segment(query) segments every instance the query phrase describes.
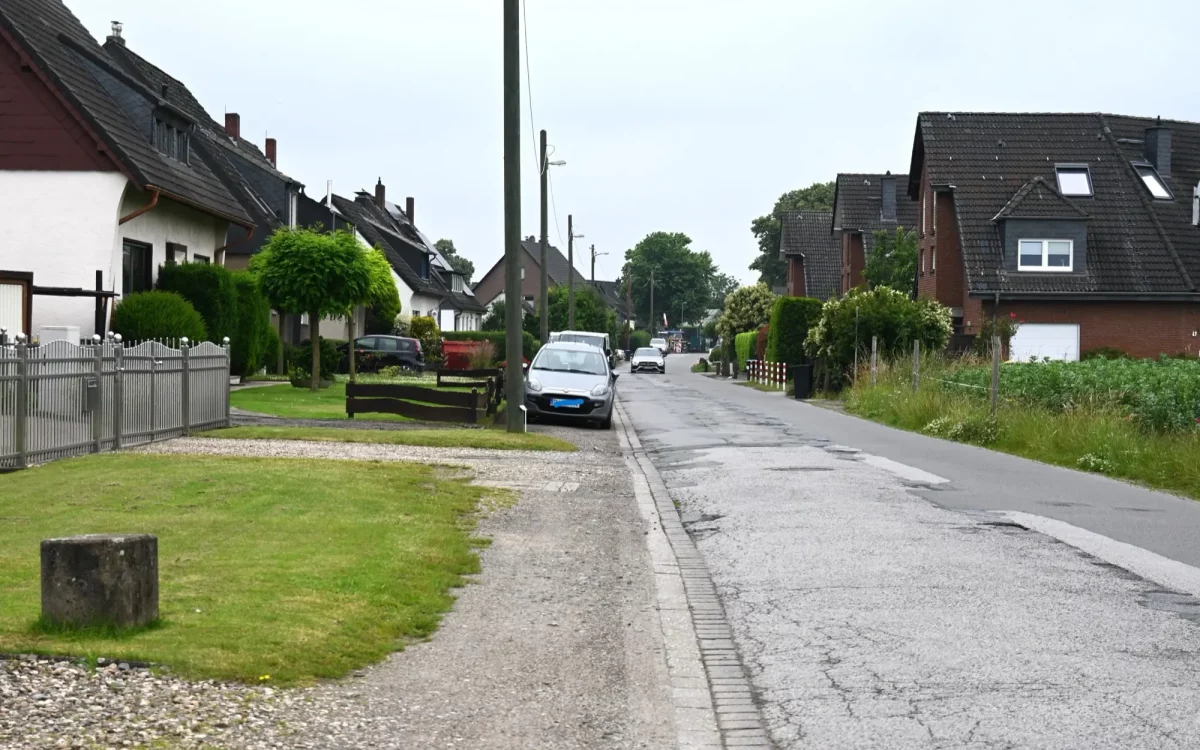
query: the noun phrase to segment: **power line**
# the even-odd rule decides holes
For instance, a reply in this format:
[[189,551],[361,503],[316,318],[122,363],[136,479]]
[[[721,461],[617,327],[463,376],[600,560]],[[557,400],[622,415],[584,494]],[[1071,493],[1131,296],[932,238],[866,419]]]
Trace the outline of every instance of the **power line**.
[[527,82],[526,86],[528,101],[531,130],[531,137],[533,145],[532,154],[535,161],[535,167],[539,174],[546,167],[539,163],[539,150],[537,138],[537,131],[535,126],[532,94],[530,58],[528,41],[527,8],[526,1],[522,0],[521,5],[524,34],[525,65]]
[[552,172],[548,170],[547,171],[551,206],[554,217],[556,233],[559,241],[559,248],[564,244],[559,226],[559,221],[557,215],[556,205],[554,195],[554,189],[552,176]]

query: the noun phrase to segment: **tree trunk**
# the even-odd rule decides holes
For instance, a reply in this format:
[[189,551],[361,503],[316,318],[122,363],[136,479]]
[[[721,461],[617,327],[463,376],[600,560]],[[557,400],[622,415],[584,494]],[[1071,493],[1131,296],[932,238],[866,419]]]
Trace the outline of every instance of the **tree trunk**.
[[356,356],[355,349],[356,327],[356,316],[357,310],[352,307],[348,320],[348,335],[349,341],[348,346],[349,368],[349,380],[352,384],[356,382]]
[[312,347],[312,357],[311,380],[310,390],[314,392],[319,391],[320,379],[320,340],[319,329],[320,317],[315,309],[310,314],[310,340]]

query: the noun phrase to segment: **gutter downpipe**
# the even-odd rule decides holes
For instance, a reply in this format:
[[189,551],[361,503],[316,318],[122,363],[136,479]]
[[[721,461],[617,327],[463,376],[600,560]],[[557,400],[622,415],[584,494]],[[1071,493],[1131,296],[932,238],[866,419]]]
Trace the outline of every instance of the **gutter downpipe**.
[[156,188],[151,188],[151,196],[150,200],[146,205],[119,219],[119,225],[122,225],[154,209],[157,205],[160,195],[160,190]]
[[245,229],[247,233],[244,237],[230,242],[214,250],[214,263],[224,266],[224,260],[225,252],[228,248],[239,245],[250,240],[254,236],[256,227],[252,225],[237,224]]

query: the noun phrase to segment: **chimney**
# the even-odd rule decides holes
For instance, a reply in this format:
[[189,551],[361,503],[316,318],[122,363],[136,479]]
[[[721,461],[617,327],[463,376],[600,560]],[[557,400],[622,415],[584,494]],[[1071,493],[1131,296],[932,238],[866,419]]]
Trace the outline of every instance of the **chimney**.
[[414,212],[415,208],[415,202],[413,197],[406,197],[406,206],[405,213],[410,223],[415,226]]
[[123,46],[125,46],[125,41],[122,36],[123,24],[118,21],[111,21],[111,27],[112,33],[107,37],[107,41]]
[[1171,130],[1161,125],[1161,118],[1158,117],[1154,126],[1145,129],[1144,147],[1145,157],[1157,170],[1162,177],[1169,177],[1171,173]]
[[240,115],[236,113],[226,113],[225,118],[225,130],[228,136],[233,139],[240,139]]
[[265,154],[267,159],[273,167],[277,165],[277,142],[275,138],[267,137],[265,143]]
[[897,221],[896,178],[888,171],[881,181],[882,199],[882,209],[881,213],[883,221]]
[[375,190],[375,204],[381,209],[386,210],[386,200],[385,187],[379,177]]

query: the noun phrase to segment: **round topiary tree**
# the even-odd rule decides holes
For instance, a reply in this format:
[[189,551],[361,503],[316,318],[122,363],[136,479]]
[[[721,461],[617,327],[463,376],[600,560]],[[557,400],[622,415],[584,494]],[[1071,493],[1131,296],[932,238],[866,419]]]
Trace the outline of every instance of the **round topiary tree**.
[[[367,249],[360,244],[354,234],[341,230],[326,234],[307,228],[289,228],[278,229],[251,262],[251,270],[257,275],[260,288],[273,308],[280,312],[305,313],[309,314],[311,337],[319,341],[320,320],[325,317],[342,317],[356,306],[370,301],[372,282],[371,262]],[[312,352],[311,388],[315,391],[320,387],[320,346],[313,346]]]
[[160,291],[147,291],[126,296],[115,306],[111,322],[113,331],[121,335],[126,342],[131,343],[147,340],[187,337],[193,344],[207,339],[207,331],[201,315],[187,300],[175,293]]

